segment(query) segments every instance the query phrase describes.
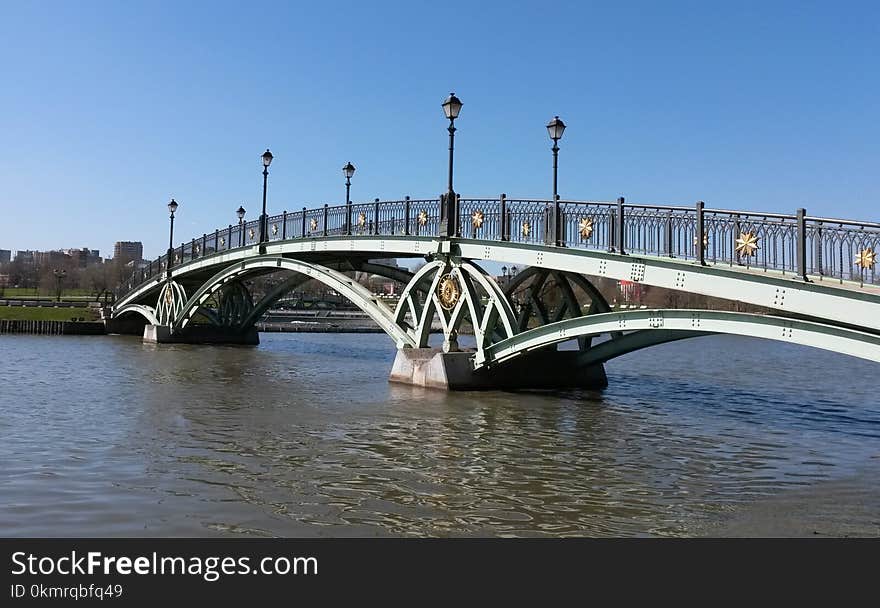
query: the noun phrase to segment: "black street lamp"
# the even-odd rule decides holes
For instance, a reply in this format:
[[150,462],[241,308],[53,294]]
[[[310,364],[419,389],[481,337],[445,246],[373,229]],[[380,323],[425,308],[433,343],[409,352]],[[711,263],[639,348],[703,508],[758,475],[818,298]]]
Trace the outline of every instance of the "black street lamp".
[[244,228],[243,224],[246,211],[241,205],[236,212],[239,220],[239,246],[244,246]]
[[67,273],[65,269],[54,269],[53,271],[56,281],[56,290],[57,302],[60,302],[61,298],[62,290],[62,283],[65,278]]
[[344,175],[346,179],[346,190],[347,230],[348,235],[352,235],[351,220],[352,222],[351,211],[350,192],[351,178],[357,169],[349,161],[342,169]]
[[175,213],[179,206],[177,202],[172,198],[167,207],[170,213],[170,227],[169,246],[167,254],[166,269],[168,279],[171,279],[171,269],[173,261],[173,230]]
[[263,186],[262,209],[262,214],[260,220],[260,243],[262,244],[267,241],[267,226],[266,203],[267,186],[268,168],[273,160],[273,156],[267,147],[267,150],[262,154],[263,174]]
[[547,236],[546,241],[549,244],[562,245],[561,232],[561,219],[559,199],[557,187],[558,157],[558,141],[561,139],[566,126],[559,116],[555,116],[546,126],[550,137],[553,142],[552,153],[553,151],[553,216]]
[[458,117],[463,103],[452,92],[442,105],[445,116],[450,122],[448,129],[449,135],[449,155],[448,178],[448,187],[444,198],[441,202],[441,217],[440,236],[455,236],[457,232],[458,213],[455,193],[453,189],[453,172],[454,138],[455,129],[454,122]]

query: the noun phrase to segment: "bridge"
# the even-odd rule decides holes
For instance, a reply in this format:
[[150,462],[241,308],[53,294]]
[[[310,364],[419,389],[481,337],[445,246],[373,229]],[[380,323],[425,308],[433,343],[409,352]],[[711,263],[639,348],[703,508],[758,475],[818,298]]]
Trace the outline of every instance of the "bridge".
[[[311,279],[336,291],[370,316],[391,338],[398,349],[391,380],[444,388],[603,386],[606,382],[603,364],[614,357],[667,342],[711,334],[751,336],[814,347],[880,362],[880,280],[875,265],[880,236],[880,224],[810,216],[803,208],[790,215],[707,208],[701,201],[692,206],[635,204],[624,201],[526,200],[506,197],[464,198],[451,192],[436,199],[404,199],[307,208],[221,228],[189,240],[134,273],[119,287],[109,330],[143,333],[145,341],[258,344],[255,322],[281,297]],[[594,284],[597,276],[737,301],[772,311],[768,314],[711,310],[667,309],[613,310]],[[353,279],[352,270],[381,275],[406,285],[393,309]],[[284,273],[285,280],[255,299],[244,282],[268,273]],[[484,267],[489,262],[512,264],[527,269],[500,285]],[[426,263],[415,272],[373,262],[381,258],[423,259]],[[438,321],[443,333],[443,348],[429,348],[430,328]],[[463,327],[473,334],[474,347],[464,348],[458,342]],[[561,343],[577,344],[575,349],[558,349]]]

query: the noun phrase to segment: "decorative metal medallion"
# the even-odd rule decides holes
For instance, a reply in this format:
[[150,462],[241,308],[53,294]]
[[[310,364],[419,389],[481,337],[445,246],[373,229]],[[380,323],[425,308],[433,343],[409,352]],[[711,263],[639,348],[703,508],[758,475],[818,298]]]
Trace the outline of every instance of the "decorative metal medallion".
[[366,214],[362,212],[358,214],[357,221],[358,226],[362,227],[365,226],[366,222]]
[[582,239],[589,239],[593,232],[593,218],[581,218],[579,222],[579,233]]
[[221,237],[220,240],[220,246],[223,247],[225,246],[226,242],[226,241],[225,237]]
[[164,294],[164,299],[167,306],[171,307],[173,303],[173,291],[170,285],[165,287]]
[[198,243],[195,247],[195,252],[196,254],[200,254],[201,252],[201,248],[199,244]]
[[484,222],[484,214],[482,210],[475,210],[471,216],[471,221],[474,228],[477,229],[481,228]]
[[876,262],[876,252],[870,247],[857,252],[855,265],[856,265],[863,269],[873,269]]
[[313,217],[310,221],[310,230],[313,231],[317,230],[318,224],[317,220]]
[[174,261],[176,262],[180,262],[180,255],[176,253],[175,252]]
[[252,228],[250,228],[248,233],[250,240],[253,240],[255,237],[255,230]]
[[421,226],[425,226],[427,223],[428,219],[428,215],[426,211],[423,210],[418,212],[417,218],[418,224]]
[[742,233],[738,239],[737,237],[735,250],[740,256],[749,257],[754,255],[759,248],[758,243],[759,239],[753,232],[749,232],[745,233]]
[[277,235],[278,233],[278,227],[277,223],[276,223],[272,225],[272,232],[273,236]]
[[457,279],[452,274],[448,273],[442,276],[439,282],[437,294],[440,305],[446,310],[452,310],[457,303],[461,295],[461,289]]
[[[703,249],[708,249],[709,239],[708,235],[704,233],[703,240]],[[696,249],[698,245],[699,236],[695,236],[693,240],[693,244]]]
[[522,235],[525,237],[529,236],[531,232],[531,226],[530,222],[526,221],[522,223],[521,228]]

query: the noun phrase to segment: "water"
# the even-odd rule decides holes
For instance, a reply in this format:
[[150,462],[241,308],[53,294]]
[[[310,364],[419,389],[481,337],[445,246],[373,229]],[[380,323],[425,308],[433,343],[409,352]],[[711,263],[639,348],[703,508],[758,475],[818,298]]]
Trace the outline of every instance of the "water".
[[864,476],[880,462],[880,415],[873,363],[806,348],[737,337],[708,337],[674,343],[632,354],[607,364],[610,386],[604,391],[446,393],[387,383],[394,349],[385,335],[263,334],[259,348],[143,344],[136,337],[0,337],[0,536],[201,536],[224,535],[309,536],[449,535],[536,536],[717,534],[732,520],[747,535],[763,528],[742,524],[742,515],[790,496],[800,498],[848,483],[828,522],[856,534],[880,534],[880,508],[862,499],[878,486]]

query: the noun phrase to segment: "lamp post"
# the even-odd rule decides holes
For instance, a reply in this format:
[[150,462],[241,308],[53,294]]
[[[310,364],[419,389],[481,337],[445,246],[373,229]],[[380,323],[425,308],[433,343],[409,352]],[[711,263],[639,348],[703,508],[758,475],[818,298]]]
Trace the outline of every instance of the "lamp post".
[[558,142],[561,139],[566,126],[559,116],[555,116],[546,126],[549,135],[553,143],[552,151],[553,153],[553,215],[545,242],[549,244],[562,245],[560,207],[557,186],[558,158],[558,153],[559,149]]
[[175,213],[179,206],[177,202],[172,198],[167,207],[170,213],[170,225],[169,246],[167,254],[166,267],[166,273],[169,280],[171,279],[171,269],[173,261],[173,230]]
[[266,204],[267,186],[268,168],[273,160],[273,156],[267,147],[267,150],[262,154],[263,174],[263,185],[262,208],[262,212],[260,220],[260,241],[261,245],[267,241],[267,227]]
[[244,245],[244,218],[247,211],[241,205],[236,212],[237,216],[239,220],[239,245],[240,247]]
[[448,129],[449,135],[449,155],[448,178],[448,188],[443,200],[441,201],[440,236],[455,236],[457,232],[458,212],[455,193],[453,189],[453,172],[454,138],[455,129],[454,122],[458,117],[463,103],[451,92],[449,97],[441,104],[446,118],[450,121]]
[[62,291],[62,285],[63,281],[67,274],[65,269],[56,269],[52,270],[56,280],[56,301],[60,303]]
[[346,231],[347,235],[351,235],[352,231],[351,224],[352,220],[350,196],[351,177],[355,174],[356,168],[349,161],[342,169],[344,175],[346,179],[346,218],[347,216]]

